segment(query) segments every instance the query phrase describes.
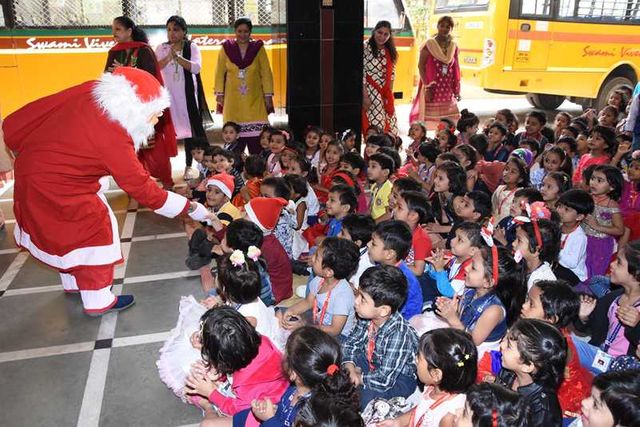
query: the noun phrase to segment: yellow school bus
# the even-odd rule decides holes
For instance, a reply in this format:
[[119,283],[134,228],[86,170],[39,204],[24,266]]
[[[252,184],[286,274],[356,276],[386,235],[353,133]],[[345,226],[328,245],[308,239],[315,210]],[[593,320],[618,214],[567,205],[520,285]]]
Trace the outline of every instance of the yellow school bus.
[[[171,0],[0,0],[0,110],[4,116],[31,101],[85,81],[97,78],[103,72],[108,49],[114,45],[111,29],[112,18],[121,15],[129,16],[148,33],[152,47],[166,41],[165,22],[170,15],[182,15],[188,23],[191,40],[198,45],[202,54],[202,78],[210,107],[214,106],[213,85],[218,53],[224,40],[233,36],[232,24],[237,17],[249,16],[254,24],[253,37],[264,41],[274,76],[275,102],[277,107],[286,108],[286,71],[287,67],[286,30],[286,0],[192,0],[179,2]],[[364,39],[369,37],[371,29],[379,19],[386,19],[392,23],[399,55],[394,92],[399,102],[409,102],[412,94],[416,65],[416,47],[413,33],[401,0],[365,0]]]
[[640,5],[638,1],[616,0],[433,0],[429,23],[429,29],[435,31],[437,20],[444,15],[452,16],[455,22],[454,37],[458,44],[463,83],[476,85],[490,92],[513,94],[525,94],[533,106],[544,109],[556,109],[566,98],[578,104],[600,108],[606,104],[611,92],[623,85],[635,85],[640,74]]

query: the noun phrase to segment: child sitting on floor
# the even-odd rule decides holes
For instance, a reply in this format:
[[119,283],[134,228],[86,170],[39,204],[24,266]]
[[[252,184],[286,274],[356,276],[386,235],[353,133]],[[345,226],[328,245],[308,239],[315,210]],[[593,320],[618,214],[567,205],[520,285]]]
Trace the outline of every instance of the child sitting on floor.
[[[340,396],[345,402],[351,402],[353,406],[358,407],[358,400],[356,391],[345,368],[341,367],[341,350],[339,344],[330,336],[317,328],[306,326],[298,329],[291,334],[286,343],[284,369],[292,383],[281,398],[279,403],[266,399],[255,400],[252,404],[251,412],[261,423],[261,427],[272,427],[293,426],[300,407],[317,393],[327,393]],[[248,416],[249,410],[244,410]]]
[[530,427],[562,427],[562,411],[556,394],[566,366],[567,348],[566,340],[556,327],[542,320],[522,319],[515,323],[501,344],[502,360],[502,369],[498,375],[497,382],[517,392],[521,395],[530,409]]
[[212,259],[212,253],[213,246],[221,241],[224,236],[225,230],[229,223],[240,217],[240,212],[230,201],[233,189],[233,177],[227,174],[217,174],[208,178],[206,189],[206,206],[211,212],[207,222],[204,227],[200,224],[190,220],[186,220],[185,229],[188,239],[189,255],[185,263],[190,270],[200,270],[202,288],[206,294],[213,287],[213,281],[209,269],[209,265]]
[[460,427],[528,427],[529,424],[528,407],[519,395],[503,386],[491,383],[481,383],[470,386],[466,394],[466,402],[464,408],[458,411],[455,426]]
[[281,325],[286,330],[292,330],[304,325],[302,315],[310,310],[312,315],[310,323],[332,336],[338,337],[342,340],[346,339],[355,322],[354,303],[354,296],[348,280],[356,270],[359,257],[358,247],[353,242],[335,237],[325,239],[312,256],[311,263],[316,277],[311,280],[306,298],[277,314]]
[[343,365],[348,370],[351,380],[360,390],[361,410],[370,401],[377,397],[390,398],[400,396],[407,397],[416,391],[416,374],[415,355],[417,351],[418,338],[414,330],[403,318],[398,311],[406,298],[407,286],[405,277],[397,267],[386,265],[380,265],[367,269],[361,277],[355,304],[355,309],[358,316],[357,322],[343,346]]
[[550,266],[557,262],[560,246],[560,230],[557,224],[551,220],[551,214],[548,209],[535,202],[528,210],[528,216],[516,217],[515,220],[521,222],[518,226],[516,232],[516,239],[513,245],[515,252],[514,256],[517,262],[524,260],[528,275],[527,284],[528,291],[539,280],[557,280]]
[[239,423],[241,416],[234,420],[234,416],[243,410],[250,408],[253,401],[257,399],[269,399],[277,402],[288,388],[288,382],[281,372],[282,355],[267,337],[259,335],[246,319],[232,307],[217,307],[208,311],[202,316],[199,340],[202,344],[202,362],[195,365],[186,381],[187,393],[197,399],[197,403],[205,411],[205,417],[201,425],[206,426],[226,425],[232,426],[234,422]]
[[433,213],[426,194],[418,191],[404,191],[396,198],[395,205],[393,212],[393,218],[406,223],[412,231],[412,240],[411,247],[407,256],[404,261],[412,272],[418,277],[424,273],[427,257],[431,254],[432,246],[428,233],[422,226],[427,223],[433,221]]
[[371,194],[370,215],[377,223],[390,217],[387,211],[389,204],[389,199],[392,189],[392,184],[389,178],[395,172],[396,168],[395,163],[391,157],[381,153],[376,153],[369,157],[369,162],[367,172],[367,178],[372,181]]
[[[461,298],[455,295],[453,299],[439,297],[436,301],[436,313],[445,320],[451,327],[469,332],[478,348],[480,358],[487,351],[498,349],[499,342],[505,334],[508,326],[517,317],[525,295],[522,270],[507,251],[503,248],[493,246],[480,248],[476,251],[468,268],[466,279],[466,290]],[[435,263],[443,260],[434,259]]]
[[418,281],[415,275],[403,261],[406,257],[411,246],[412,235],[409,226],[401,221],[391,220],[381,222],[377,225],[373,233],[371,240],[368,245],[369,256],[372,262],[398,267],[405,276],[407,281],[408,292],[404,303],[400,309],[401,314],[407,321],[415,315],[421,313],[423,299],[421,289]]
[[542,202],[542,196],[538,190],[528,187],[530,188],[521,188],[516,191],[510,207],[509,215],[504,217],[498,224],[494,232],[494,239],[501,245],[509,249],[511,249],[516,237],[516,231],[518,223],[514,221],[514,217],[526,215],[525,205],[528,204],[530,205],[536,202]]
[[276,304],[292,296],[293,292],[292,285],[293,281],[291,264],[284,249],[273,233],[280,215],[280,211],[288,204],[286,200],[279,198],[268,198],[258,197],[253,199],[245,206],[246,218],[258,226],[262,232],[264,236],[263,242],[260,248],[263,256],[267,264],[267,270],[271,279],[272,289]]
[[351,277],[349,281],[354,289],[358,288],[361,275],[370,267],[374,266],[368,254],[368,244],[371,239],[376,224],[370,216],[355,214],[349,214],[343,219],[342,228],[338,236],[345,239],[350,240],[358,245],[360,252],[360,256],[357,271]]
[[594,208],[594,203],[589,193],[578,189],[566,191],[558,200],[556,210],[560,219],[561,229],[561,237],[559,257],[553,273],[560,279],[567,281],[570,285],[575,286],[588,279],[586,264],[587,246],[587,237],[581,225],[582,222],[587,215],[591,214]]
[[412,426],[452,426],[456,412],[464,407],[466,399],[466,391],[474,383],[477,369],[477,352],[474,344],[468,333],[449,328],[432,330],[421,336],[418,346],[419,350],[416,359],[418,377],[425,386],[423,394],[416,408],[393,420],[387,420],[377,424],[378,427],[391,427],[399,425]]
[[249,155],[244,162],[244,186],[240,189],[239,193],[235,195],[232,202],[236,207],[241,208],[253,198],[260,196],[260,188],[265,170],[266,166],[265,160],[259,155]]

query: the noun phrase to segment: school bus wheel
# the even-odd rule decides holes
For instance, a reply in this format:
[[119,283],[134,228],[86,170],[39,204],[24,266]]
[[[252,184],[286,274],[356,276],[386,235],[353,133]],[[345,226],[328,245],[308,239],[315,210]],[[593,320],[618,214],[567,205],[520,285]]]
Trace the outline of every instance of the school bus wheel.
[[527,100],[533,107],[544,110],[554,110],[561,105],[565,101],[565,97],[557,95],[539,94],[533,93],[529,93],[525,95]]
[[605,80],[600,89],[598,93],[598,97],[596,99],[594,108],[599,112],[603,107],[607,105],[609,98],[614,91],[625,85],[627,85],[633,88],[635,85],[635,81],[629,78],[629,76],[615,76],[611,75]]

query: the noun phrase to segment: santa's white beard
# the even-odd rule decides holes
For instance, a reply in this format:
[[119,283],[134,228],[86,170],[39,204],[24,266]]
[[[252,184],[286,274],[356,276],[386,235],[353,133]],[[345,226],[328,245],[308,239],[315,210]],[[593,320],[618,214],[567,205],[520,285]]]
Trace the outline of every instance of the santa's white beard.
[[[124,126],[128,133],[131,137],[133,141],[135,150],[138,151],[148,140],[155,132],[154,125],[149,122],[148,118],[140,122],[137,126],[132,126],[132,128],[127,128],[127,126]],[[128,125],[136,124],[129,122]]]
[[125,129],[132,139],[136,152],[147,142],[148,138],[154,134],[154,125],[150,121],[151,117],[158,114],[169,107],[169,95],[165,88],[161,88],[160,93],[156,99],[144,103],[138,98],[132,85],[122,76],[105,73],[98,82],[93,91],[94,96],[98,104],[107,115]]

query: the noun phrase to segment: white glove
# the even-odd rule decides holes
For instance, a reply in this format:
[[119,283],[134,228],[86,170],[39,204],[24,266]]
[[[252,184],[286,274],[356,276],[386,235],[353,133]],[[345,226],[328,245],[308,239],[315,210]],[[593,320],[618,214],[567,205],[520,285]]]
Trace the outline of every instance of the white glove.
[[190,218],[196,221],[203,221],[207,220],[209,212],[202,204],[198,203],[196,203],[196,208],[192,212],[188,214]]

